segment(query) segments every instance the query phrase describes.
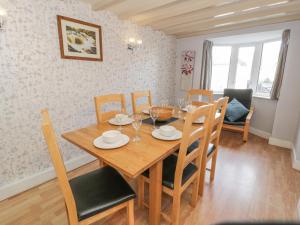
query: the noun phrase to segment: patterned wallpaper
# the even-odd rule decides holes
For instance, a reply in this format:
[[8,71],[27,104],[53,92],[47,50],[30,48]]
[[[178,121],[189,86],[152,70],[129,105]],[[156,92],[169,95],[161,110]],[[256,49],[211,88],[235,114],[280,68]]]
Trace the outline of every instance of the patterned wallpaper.
[[[131,110],[129,93],[135,90],[152,89],[154,102],[172,100],[174,99],[176,43],[175,39],[164,34],[147,27],[139,27],[127,21],[121,21],[114,15],[108,12],[93,12],[89,6],[76,0],[12,0],[12,5],[8,12],[6,31],[0,33],[0,157],[0,187],[23,178],[45,170],[51,166],[50,158],[42,136],[40,110],[45,107],[49,108],[63,154],[64,160],[69,160],[85,153],[78,151],[75,146],[64,141],[60,136],[62,132],[88,125],[96,122],[93,96],[121,92],[127,95],[127,108]],[[104,62],[95,62],[68,60],[60,59],[56,16],[57,14],[75,18],[101,25],[103,32],[103,46]],[[126,41],[130,37],[135,37],[143,40],[142,48],[132,53],[126,49]]]

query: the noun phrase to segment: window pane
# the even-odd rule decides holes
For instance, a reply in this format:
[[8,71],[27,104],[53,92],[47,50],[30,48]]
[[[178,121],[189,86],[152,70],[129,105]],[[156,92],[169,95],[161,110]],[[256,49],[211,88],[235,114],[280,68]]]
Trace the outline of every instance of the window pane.
[[238,58],[236,75],[235,84],[235,88],[244,89],[248,88],[250,86],[250,82],[252,66],[254,54],[255,47],[253,46],[249,47],[240,47],[238,51]]
[[272,86],[274,80],[276,68],[277,66],[279,53],[281,45],[281,41],[277,41],[273,42],[269,42],[264,44],[263,46],[263,50],[262,55],[261,64],[258,82],[256,90],[256,94],[260,96],[267,97],[269,97]]
[[231,47],[229,46],[214,46],[212,52],[212,70],[211,89],[214,91],[219,92],[223,92],[224,88],[228,87],[227,86],[229,69],[231,53]]

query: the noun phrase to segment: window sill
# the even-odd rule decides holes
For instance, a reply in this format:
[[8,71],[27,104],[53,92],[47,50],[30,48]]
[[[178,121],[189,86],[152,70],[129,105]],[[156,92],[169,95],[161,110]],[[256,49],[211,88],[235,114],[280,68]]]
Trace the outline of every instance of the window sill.
[[[276,101],[278,100],[273,100],[269,97],[266,97],[257,95],[253,95],[253,98],[262,99],[267,100]],[[222,97],[224,93],[222,92],[213,92],[214,95],[222,95]]]

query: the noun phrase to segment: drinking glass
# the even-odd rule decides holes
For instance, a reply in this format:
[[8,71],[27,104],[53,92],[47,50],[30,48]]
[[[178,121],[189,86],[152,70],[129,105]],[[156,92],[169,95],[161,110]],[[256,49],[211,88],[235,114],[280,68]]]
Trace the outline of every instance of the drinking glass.
[[185,101],[185,105],[187,106],[192,105],[192,100],[190,98],[186,98]]
[[141,140],[141,139],[138,133],[140,128],[142,124],[142,116],[138,114],[134,114],[132,117],[133,120],[132,125],[135,131],[135,137],[133,138],[133,142],[137,142]]
[[120,117],[115,117],[116,122],[119,123],[118,129],[117,130],[121,132],[122,132],[122,127],[121,123],[122,121]]
[[149,111],[151,119],[152,119],[153,123],[153,130],[157,129],[156,128],[155,122],[158,118],[159,117],[159,113],[158,109],[151,107]]
[[181,118],[182,116],[182,110],[185,105],[185,99],[183,98],[179,98],[177,103],[178,103],[179,110],[178,113],[178,117]]

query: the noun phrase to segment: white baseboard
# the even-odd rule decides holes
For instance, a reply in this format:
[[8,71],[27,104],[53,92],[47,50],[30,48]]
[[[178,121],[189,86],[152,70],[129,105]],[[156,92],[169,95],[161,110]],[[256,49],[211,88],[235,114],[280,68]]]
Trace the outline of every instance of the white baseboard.
[[257,136],[261,137],[265,139],[268,139],[271,135],[272,134],[265,131],[257,129],[253,127],[250,127],[249,132]]
[[[300,160],[297,159],[296,154],[296,150],[294,145],[291,152],[292,166],[295,170],[299,170],[300,172]],[[298,206],[300,207],[300,198],[299,200],[299,204]],[[300,210],[300,208],[298,209]]]
[[[52,167],[31,176],[26,177],[22,179],[9,184],[4,186],[0,188],[0,201],[1,201],[15,195],[34,187],[52,179],[56,177],[55,172],[53,167]],[[77,168],[94,160],[97,159],[90,155],[84,155],[71,160],[65,162],[65,166],[67,171],[69,171]]]
[[293,143],[290,141],[276,138],[272,137],[270,137],[269,140],[269,144],[272,145],[273,145],[284,148],[291,149],[293,148]]
[[299,199],[297,207],[298,217],[300,220],[300,197]]

